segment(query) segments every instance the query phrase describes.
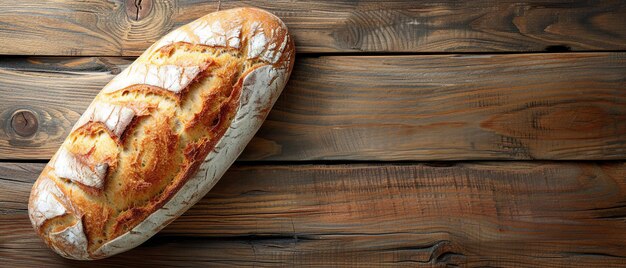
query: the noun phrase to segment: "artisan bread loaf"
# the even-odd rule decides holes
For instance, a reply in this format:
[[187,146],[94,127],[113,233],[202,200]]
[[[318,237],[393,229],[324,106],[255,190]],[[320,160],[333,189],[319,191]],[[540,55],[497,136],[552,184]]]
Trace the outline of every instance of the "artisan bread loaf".
[[180,215],[207,193],[238,156],[260,126],[285,85],[291,72],[295,54],[293,41],[282,21],[270,13],[258,9],[242,8],[212,13],[173,31],[151,46],[135,61],[106,85],[82,115],[61,147],[46,166],[33,187],[29,203],[29,216],[36,231],[53,250],[65,257],[75,259],[99,259],[128,250],[142,243]]

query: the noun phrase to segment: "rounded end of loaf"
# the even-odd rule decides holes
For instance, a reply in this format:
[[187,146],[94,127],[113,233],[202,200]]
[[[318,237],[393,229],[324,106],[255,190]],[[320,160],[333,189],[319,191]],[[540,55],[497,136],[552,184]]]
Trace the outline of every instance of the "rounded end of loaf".
[[88,244],[84,229],[82,218],[69,204],[66,194],[67,190],[45,174],[50,171],[50,167],[47,165],[42,174],[33,186],[29,199],[28,208],[28,212],[31,223],[34,229],[47,245],[58,254],[68,259],[83,260],[87,260],[91,259],[88,249]]
[[286,68],[290,73],[295,57],[295,48],[294,41],[288,31],[287,27],[283,21],[275,15],[263,9],[244,7],[210,13],[171,32],[158,41],[149,48],[138,58],[136,62],[148,62],[155,52],[163,48],[176,43],[184,43],[197,44],[237,51],[247,60],[255,60],[272,65],[276,68]]

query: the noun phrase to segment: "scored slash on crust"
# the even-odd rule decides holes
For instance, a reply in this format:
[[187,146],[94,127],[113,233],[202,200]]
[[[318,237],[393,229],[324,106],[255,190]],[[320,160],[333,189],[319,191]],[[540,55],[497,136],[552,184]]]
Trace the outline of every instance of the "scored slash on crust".
[[64,205],[59,201],[63,196],[63,194],[56,184],[48,178],[42,178],[35,186],[33,189],[31,202],[37,205],[32,208],[29,214],[31,220],[35,225],[38,228],[42,226],[46,220],[65,215],[67,211]]
[[49,236],[52,243],[51,244],[57,251],[62,253],[65,257],[80,258],[88,258],[89,256],[87,252],[87,240],[86,236],[84,232],[82,220],[78,220],[76,223],[64,229],[57,232],[51,232]]
[[184,67],[173,65],[163,65],[159,66],[146,63],[134,63],[122,72],[106,86],[101,90],[105,93],[111,93],[128,87],[133,85],[142,84],[158,87],[175,93],[178,93],[189,85],[199,73],[203,71],[205,67],[201,66],[194,66]]
[[120,137],[135,116],[134,110],[120,105],[117,105],[100,102],[96,102],[91,105],[79,119],[72,130],[73,131],[90,122],[102,122],[115,136]]
[[108,167],[108,163],[101,163],[91,167],[78,159],[70,152],[65,147],[61,147],[57,155],[53,165],[55,175],[60,178],[65,178],[81,184],[99,189],[103,187],[104,183],[104,179],[106,175]]

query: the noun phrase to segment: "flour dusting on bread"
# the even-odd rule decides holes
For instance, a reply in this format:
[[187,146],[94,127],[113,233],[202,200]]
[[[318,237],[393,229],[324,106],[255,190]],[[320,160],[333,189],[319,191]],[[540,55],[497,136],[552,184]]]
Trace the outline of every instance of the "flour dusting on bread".
[[203,69],[203,66],[192,66],[184,67],[173,65],[161,65],[161,66],[135,62],[118,75],[121,78],[112,80],[102,91],[106,93],[109,93],[124,89],[130,86],[140,84],[148,85],[158,87],[178,94],[182,89],[186,88]]
[[120,137],[135,115],[135,113],[133,109],[119,105],[110,104],[101,102],[96,102],[88,107],[88,108],[78,120],[73,129],[74,130],[90,122],[99,122],[104,124],[112,133],[118,137]]
[[61,147],[57,155],[53,165],[55,175],[59,178],[68,179],[77,183],[83,184],[83,185],[100,189],[103,187],[105,176],[108,168],[108,164],[102,163],[91,166],[80,160],[65,148]]
[[63,194],[54,182],[47,178],[43,178],[33,187],[32,199],[32,203],[36,205],[31,208],[30,215],[31,220],[37,228],[41,227],[44,222],[50,219],[60,216],[65,215],[67,211],[64,205],[59,200],[63,198]]

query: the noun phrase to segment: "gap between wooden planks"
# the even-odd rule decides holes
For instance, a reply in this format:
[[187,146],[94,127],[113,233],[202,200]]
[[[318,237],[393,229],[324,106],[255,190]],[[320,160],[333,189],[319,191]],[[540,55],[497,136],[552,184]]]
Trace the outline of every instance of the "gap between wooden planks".
[[95,0],[78,1],[0,0],[0,19],[3,29],[0,33],[0,54],[18,55],[113,56],[137,56],[156,40],[175,28],[211,12],[237,7],[259,7],[269,10],[283,19],[295,37],[298,53],[341,52],[494,52],[570,50],[626,50],[626,4],[622,1],[462,1],[446,0],[433,2],[408,0],[394,1],[365,0],[361,1],[294,1],[290,0],[234,1],[220,0],[182,1],[117,1]]
[[300,265],[367,266],[398,265],[431,267],[448,265],[495,266],[588,267],[592,265],[607,267],[626,266],[626,164],[622,162],[475,162],[471,163],[451,163],[447,166],[431,166],[422,164],[294,165],[234,165],[206,197],[155,237],[135,250],[100,262],[73,262],[61,258],[45,247],[31,228],[26,211],[29,189],[44,165],[35,163],[0,163],[0,259],[14,267],[23,266],[48,267],[110,265],[124,267],[158,267],[166,265],[220,265],[245,266]]
[[[407,160],[516,160],[539,159],[568,160],[618,160],[626,157],[626,53],[558,53],[554,54],[393,56],[343,56],[299,57],[289,83],[261,129],[242,155],[241,160],[297,161],[314,160],[379,160],[388,161]],[[58,148],[73,124],[102,87],[132,60],[120,58],[16,58],[0,60],[0,159],[48,159]],[[23,138],[12,131],[11,118],[14,112],[23,109],[34,111],[39,120],[39,130],[33,137]]]

